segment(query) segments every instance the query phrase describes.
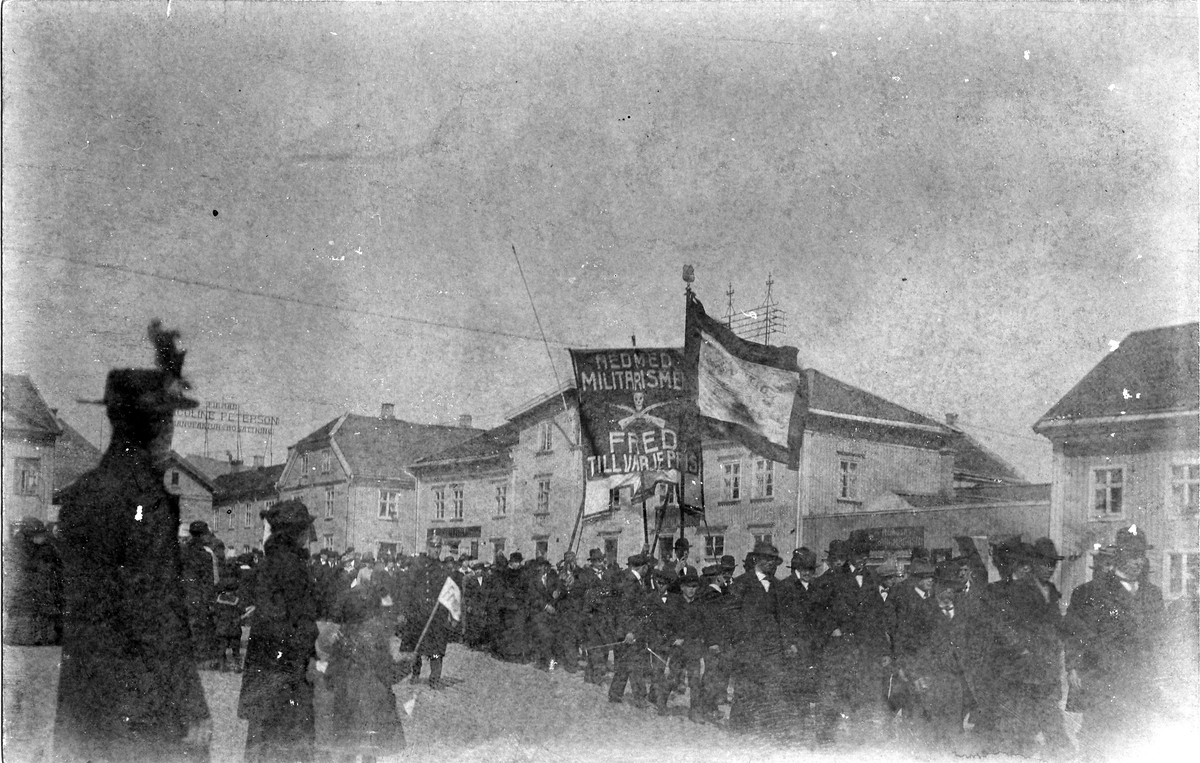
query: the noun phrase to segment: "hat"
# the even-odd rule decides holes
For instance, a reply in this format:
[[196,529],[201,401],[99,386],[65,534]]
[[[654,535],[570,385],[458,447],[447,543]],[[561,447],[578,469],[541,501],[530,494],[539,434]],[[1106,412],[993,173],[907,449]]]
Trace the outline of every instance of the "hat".
[[686,550],[690,549],[690,544],[686,538],[681,537],[674,542],[674,550],[682,549]]
[[1132,524],[1127,528],[1118,529],[1114,540],[1115,552],[1120,555],[1129,556],[1144,556],[1146,551],[1154,547],[1149,545],[1143,532],[1136,524]]
[[1115,546],[1110,545],[1104,546],[1097,544],[1093,549],[1093,561],[1092,568],[1097,569],[1111,566],[1115,560],[1116,550]]
[[563,561],[574,561],[577,557],[576,553],[569,550],[563,553]]
[[535,566],[543,567],[551,567],[552,565],[550,561],[544,557],[537,557],[534,561]]
[[768,559],[775,559],[777,563],[782,563],[782,558],[778,554],[778,549],[772,544],[765,542],[757,542],[751,553],[755,561],[765,558]]
[[817,566],[817,558],[815,553],[806,547],[802,547],[794,550],[790,564],[791,569],[803,569],[814,570]]
[[683,575],[679,577],[678,582],[679,586],[698,586],[700,583],[700,577],[694,568],[689,566],[685,571]]
[[655,560],[651,557],[638,553],[627,558],[627,562],[628,566],[633,567],[651,564],[653,564]]
[[274,529],[286,526],[308,527],[312,525],[314,518],[308,511],[304,503],[296,499],[292,499],[275,504],[267,509],[260,512],[260,516]]
[[507,562],[509,564],[514,564],[512,563],[520,564],[524,562],[524,558],[522,554],[518,551],[519,552],[514,552],[508,557]]
[[1054,543],[1049,537],[1043,537],[1036,540],[1031,548],[1034,555],[1042,560],[1052,560],[1057,561],[1065,558],[1058,554]]
[[931,563],[923,559],[919,559],[910,564],[908,571],[909,577],[916,579],[926,578],[935,576],[935,568]]
[[21,534],[29,536],[43,534],[47,532],[45,524],[39,519],[35,517],[24,517],[15,524],[14,530]]
[[588,559],[590,561],[602,561],[606,559],[605,553],[601,552],[599,548],[593,548],[589,550]]
[[177,349],[175,343],[179,335],[177,331],[164,330],[159,320],[155,319],[149,326],[148,335],[155,348],[157,369],[117,369],[110,371],[106,378],[104,397],[98,401],[80,401],[105,405],[112,412],[136,412],[169,416],[174,410],[196,408],[199,402],[185,396],[184,392],[191,386],[181,374],[186,352]]
[[876,568],[875,573],[881,577],[899,577],[902,573],[901,565],[895,558],[889,558]]
[[854,530],[846,544],[846,552],[848,557],[857,557],[868,556],[871,550],[872,545],[868,533],[864,530]]
[[847,545],[846,541],[839,539],[830,540],[827,553],[827,559],[844,559],[847,554]]
[[498,566],[507,566],[508,562],[508,559],[503,552],[497,552],[495,559],[495,564]]
[[725,555],[721,557],[719,564],[723,571],[736,571],[737,565],[735,558],[731,555]]
[[721,566],[716,564],[705,566],[700,573],[705,577],[714,577],[721,574],[723,570]]
[[201,520],[195,520],[189,524],[189,533],[194,536],[202,536],[209,533],[209,527],[205,521]]

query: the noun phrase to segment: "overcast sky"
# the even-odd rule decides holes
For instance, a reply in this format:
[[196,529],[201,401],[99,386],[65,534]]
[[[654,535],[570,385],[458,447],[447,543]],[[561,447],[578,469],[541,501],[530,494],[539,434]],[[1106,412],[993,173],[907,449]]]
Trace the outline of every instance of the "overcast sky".
[[[1195,2],[1124,4],[252,3],[5,3],[4,8],[3,370],[27,373],[69,422],[101,446],[101,412],[73,401],[99,397],[110,367],[151,365],[145,327],[154,316],[182,332],[195,395],[281,418],[270,455],[345,411],[375,415],[384,401],[412,422],[449,422],[468,412],[481,427],[571,375],[566,347],[680,346],[684,329],[682,264],[696,266],[696,291],[712,315],[724,315],[731,283],[737,310],[761,304],[769,275],[788,330],[773,341],[799,347],[801,363],[937,419],[956,411],[965,429],[1035,480],[1049,480],[1050,448],[1030,427],[1121,339],[1133,331],[1197,320],[1197,30]],[[194,433],[177,436],[177,449],[196,453],[203,445]],[[243,437],[243,456],[266,453],[260,438]],[[219,455],[234,441],[213,435],[209,447]]]

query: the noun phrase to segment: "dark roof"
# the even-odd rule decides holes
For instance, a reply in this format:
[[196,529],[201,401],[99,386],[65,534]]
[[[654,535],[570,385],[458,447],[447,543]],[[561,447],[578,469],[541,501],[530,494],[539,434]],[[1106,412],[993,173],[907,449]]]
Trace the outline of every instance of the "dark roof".
[[198,483],[203,487],[210,492],[215,492],[215,486],[211,479],[200,469],[193,464],[184,456],[175,451],[171,451],[169,462],[173,462],[182,470],[186,472]]
[[284,463],[270,466],[253,468],[219,475],[214,480],[215,487],[214,503],[228,503],[243,500],[253,500],[271,495],[276,492],[276,483],[284,470]]
[[405,476],[405,467],[433,454],[483,434],[484,430],[469,427],[417,424],[398,419],[346,414],[330,422],[298,442],[296,446],[297,452],[307,452],[324,445],[332,436],[348,463],[354,477],[358,479],[394,478]]
[[1034,429],[1049,421],[1200,410],[1200,322],[1132,333],[1105,357],[1034,425]]
[[102,456],[102,452],[62,419],[58,417],[57,421],[63,433],[55,443],[55,460],[54,489],[57,491],[70,484],[87,472],[98,466]]
[[933,427],[944,430],[946,426],[935,420],[915,412],[851,385],[840,381],[814,369],[808,369],[809,389],[809,408],[829,412]]
[[512,422],[508,422],[470,439],[430,455],[415,462],[414,467],[429,466],[449,462],[461,462],[478,461],[507,456],[510,449],[518,443],[520,427]]
[[44,400],[29,376],[21,374],[12,374],[4,373],[2,377],[2,409],[5,416],[5,427],[17,429],[27,432],[55,436],[60,435],[62,431],[53,412]]
[[954,463],[953,470],[956,478],[963,478],[990,481],[1000,483],[1022,483],[1026,482],[1022,475],[1006,461],[966,433],[954,427],[948,427],[954,435],[949,447],[954,451]]
[[917,494],[897,493],[897,495],[913,508],[930,508],[971,504],[983,504],[1025,502],[1050,502],[1050,483],[1039,484],[1018,484],[985,486],[957,489],[952,494]]

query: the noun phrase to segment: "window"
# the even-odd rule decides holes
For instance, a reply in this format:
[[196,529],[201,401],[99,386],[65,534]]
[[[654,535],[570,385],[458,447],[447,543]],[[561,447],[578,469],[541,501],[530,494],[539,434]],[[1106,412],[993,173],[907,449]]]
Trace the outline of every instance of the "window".
[[331,519],[334,517],[334,489],[327,489],[325,496],[325,519]]
[[665,562],[669,561],[672,554],[674,540],[672,536],[658,536],[657,541],[657,550],[659,558]]
[[540,514],[548,514],[550,510],[550,478],[544,478],[537,481],[537,490],[536,509],[535,513]]
[[1186,515],[1195,515],[1200,512],[1200,464],[1172,464],[1171,469],[1171,478],[1170,493],[1172,508]]
[[1167,594],[1171,597],[1180,596],[1187,592],[1189,585],[1196,586],[1196,576],[1200,573],[1200,553],[1187,553],[1169,552],[1166,554],[1167,560],[1167,572],[1165,576],[1167,583]]
[[475,559],[478,559],[479,551],[479,540],[471,540],[470,543],[470,556]]
[[450,485],[452,501],[452,518],[459,520],[464,519],[464,490],[462,484]]
[[494,551],[494,556],[505,552],[506,543],[504,538],[493,538],[491,541]]
[[757,459],[754,463],[754,493],[752,497],[760,499],[772,498],[774,494],[774,462],[767,459]]
[[434,515],[434,519],[445,519],[446,511],[446,488],[444,487],[437,487],[433,489]]
[[178,471],[174,470],[171,473],[171,486],[178,486],[180,483],[180,475]]
[[612,537],[604,538],[604,554],[608,560],[613,561],[618,558],[618,538]]
[[773,535],[770,533],[765,533],[763,534],[753,534],[755,544],[762,543],[773,544]]
[[723,535],[709,535],[705,537],[705,556],[709,558],[719,558],[725,554],[724,545],[725,540]]
[[843,458],[839,460],[838,482],[838,499],[856,501],[860,499],[860,495],[858,482],[859,462],[853,459]]
[[722,472],[722,486],[721,501],[735,501],[740,500],[741,496],[740,489],[740,469],[741,463],[736,461],[721,464]]
[[553,446],[553,433],[552,422],[547,420],[538,423],[538,452],[548,452],[552,450]]
[[503,516],[507,514],[507,503],[508,485],[505,483],[495,485],[495,511],[497,516]]
[[252,511],[249,506],[244,510],[243,525],[244,528],[249,529],[252,525]]
[[1102,515],[1120,515],[1123,510],[1122,498],[1123,490],[1123,468],[1102,468],[1093,470],[1093,508],[1096,513]]
[[398,547],[396,543],[388,542],[380,542],[378,545],[378,554],[381,556],[391,556],[396,554],[398,550]]
[[456,540],[447,540],[443,549],[446,554],[456,557],[459,555],[460,541]]
[[300,478],[302,481],[308,478],[310,465],[309,464],[309,454],[305,453],[301,455],[301,469]]
[[16,458],[15,462],[16,472],[16,483],[15,488],[18,495],[39,495],[41,460],[37,458]]
[[330,452],[327,451],[322,453],[321,462],[321,474],[330,474],[332,470],[332,456]]
[[379,518],[394,521],[398,519],[398,512],[400,500],[400,493],[397,491],[379,490]]
[[322,548],[327,549],[334,549],[334,534],[324,534],[322,540]]
[[609,509],[614,511],[619,509],[621,505],[621,488],[611,488],[609,491]]
[[233,530],[235,526],[235,518],[233,508],[225,510],[227,514],[226,521],[226,530]]
[[546,558],[548,554],[548,540],[535,540],[535,558]]

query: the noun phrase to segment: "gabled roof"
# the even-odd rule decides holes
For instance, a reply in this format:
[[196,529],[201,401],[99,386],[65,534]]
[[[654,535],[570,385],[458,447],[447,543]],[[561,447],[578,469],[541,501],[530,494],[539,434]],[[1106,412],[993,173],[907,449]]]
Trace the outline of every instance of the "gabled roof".
[[949,447],[954,451],[954,462],[953,469],[956,479],[969,479],[999,483],[1019,484],[1027,482],[1022,475],[1006,461],[969,435],[956,427],[947,427],[954,435]]
[[1035,432],[1053,422],[1200,411],[1200,322],[1133,332],[1105,357],[1034,425]]
[[231,503],[243,500],[254,500],[276,494],[276,483],[283,471],[284,464],[253,468],[219,475],[214,480],[215,490],[214,503]]
[[62,434],[55,443],[55,453],[54,488],[57,491],[70,484],[84,474],[98,466],[102,456],[102,452],[62,419],[58,417],[57,422],[61,428]]
[[411,464],[415,468],[453,463],[457,464],[482,461],[505,457],[518,442],[520,427],[511,421],[463,442],[432,454]]
[[944,425],[937,421],[834,378],[814,369],[808,369],[809,409],[811,413],[827,413],[844,416],[851,416],[910,425],[942,432],[948,431]]
[[297,453],[309,452],[322,447],[333,438],[356,479],[382,479],[406,477],[406,467],[432,454],[476,437],[485,431],[478,428],[443,425],[418,424],[398,419],[344,414],[297,442],[294,448]]
[[4,427],[29,433],[56,436],[60,435],[62,431],[53,412],[42,397],[36,386],[28,375],[3,373],[2,378],[2,409],[4,417]]
[[189,476],[203,487],[210,492],[215,492],[216,488],[211,479],[202,471],[181,454],[172,450],[167,463],[173,463],[182,471],[186,472]]

